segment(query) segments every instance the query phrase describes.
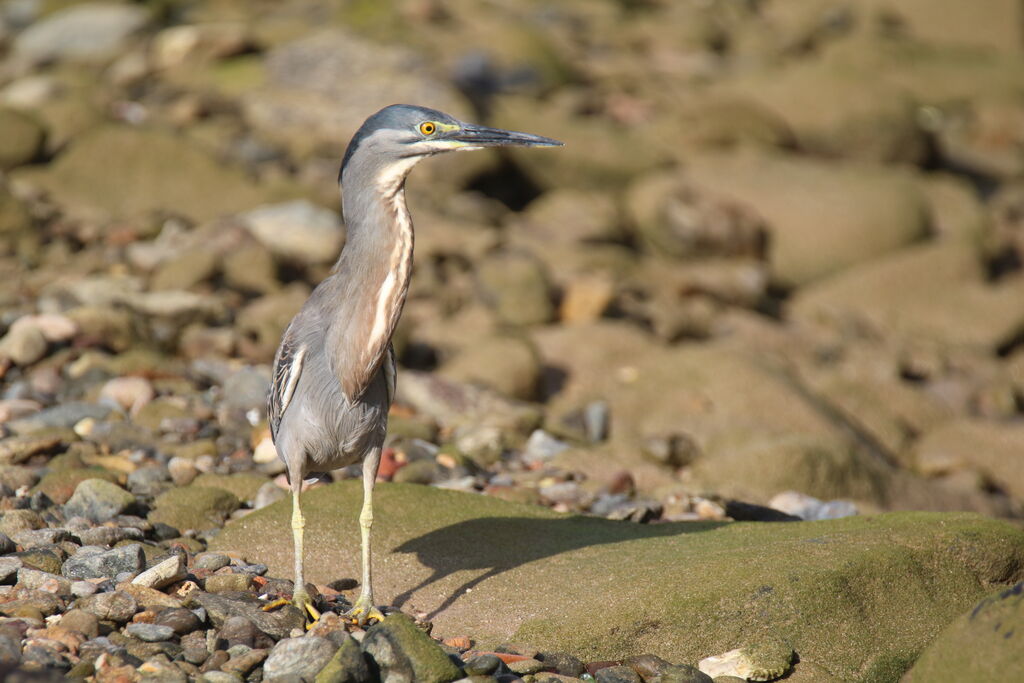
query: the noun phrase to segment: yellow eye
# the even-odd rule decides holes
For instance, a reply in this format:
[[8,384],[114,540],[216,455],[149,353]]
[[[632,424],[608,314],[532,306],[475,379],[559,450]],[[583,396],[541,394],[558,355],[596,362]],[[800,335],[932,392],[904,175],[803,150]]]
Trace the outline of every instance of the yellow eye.
[[436,125],[432,122],[425,122],[420,124],[419,129],[420,133],[428,136],[433,134],[436,130]]

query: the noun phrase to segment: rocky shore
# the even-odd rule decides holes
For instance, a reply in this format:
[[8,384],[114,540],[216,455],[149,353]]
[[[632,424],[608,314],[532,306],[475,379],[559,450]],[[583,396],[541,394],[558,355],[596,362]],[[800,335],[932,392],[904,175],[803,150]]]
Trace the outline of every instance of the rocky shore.
[[[0,6],[0,659],[5,680],[402,681],[852,681],[1015,680],[1021,670],[1024,460],[1024,10],[1015,0],[852,0],[483,2],[80,2],[13,0]],[[368,113],[396,101],[432,106],[465,119],[564,139],[558,153],[452,155],[417,168],[406,189],[417,228],[415,275],[396,343],[401,373],[376,495],[376,590],[391,615],[367,630],[339,619],[358,591],[358,466],[328,473],[305,492],[309,577],[325,616],[307,632],[297,609],[261,609],[292,590],[286,483],[265,423],[271,359],[285,324],[331,267],[346,239],[335,179],[345,144]]]

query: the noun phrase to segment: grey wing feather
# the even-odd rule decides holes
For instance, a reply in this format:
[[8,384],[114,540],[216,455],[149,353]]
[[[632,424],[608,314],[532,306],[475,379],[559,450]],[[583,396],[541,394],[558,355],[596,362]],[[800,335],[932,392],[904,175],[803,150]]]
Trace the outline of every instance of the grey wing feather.
[[393,403],[397,386],[397,371],[395,354],[393,345],[389,343],[385,359],[382,364],[387,392],[387,401],[389,406]]
[[305,346],[300,344],[293,334],[289,326],[275,355],[273,379],[268,400],[268,416],[272,438],[276,442],[278,429],[282,418],[291,400],[300,377],[306,352]]

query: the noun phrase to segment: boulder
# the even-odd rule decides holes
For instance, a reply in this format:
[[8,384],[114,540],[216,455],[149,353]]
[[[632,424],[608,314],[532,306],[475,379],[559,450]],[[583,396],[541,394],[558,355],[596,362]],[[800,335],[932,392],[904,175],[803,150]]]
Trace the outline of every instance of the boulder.
[[5,132],[0,141],[0,169],[6,170],[33,161],[39,154],[43,148],[46,132],[43,126],[30,115],[12,109],[0,108],[0,128]]
[[1018,500],[1024,500],[1024,423],[991,421],[973,418],[960,418],[938,426],[924,434],[915,445],[913,451],[913,466],[923,474],[937,476],[966,471],[977,473],[984,481]]
[[924,237],[927,229],[927,205],[912,176],[902,171],[871,164],[839,164],[816,160],[746,154],[694,156],[690,161],[685,177],[699,189],[740,203],[761,217],[768,227],[768,257],[774,281],[779,285],[793,287],[839,272],[857,263],[870,260]]
[[1018,583],[984,599],[948,626],[925,650],[909,672],[901,681],[905,683],[922,683],[940,680],[1012,681],[1024,678],[1024,660],[1020,656],[1022,635],[1024,631],[1024,584]]
[[857,159],[865,161],[919,163],[928,152],[924,131],[918,127],[915,103],[900,87],[886,83],[870,75],[824,63],[805,60],[782,69],[758,71],[724,83],[713,91],[720,98],[746,99],[779,117],[793,133],[797,146],[808,153]]
[[237,497],[224,489],[204,486],[187,486],[182,488],[175,488],[157,497],[154,502],[154,509],[149,515],[149,520],[155,523],[160,522],[182,530],[190,529],[205,530],[219,527],[229,515],[239,507],[240,503]]
[[792,299],[789,314],[800,323],[829,323],[848,329],[864,325],[885,337],[915,339],[947,346],[966,346],[991,351],[1016,338],[1024,324],[1024,277],[1018,274],[1005,277],[996,282],[988,281],[984,265],[974,245],[954,241],[918,245],[875,259],[803,289]]
[[[738,632],[750,643],[782,640],[799,654],[796,672],[819,665],[843,680],[896,680],[936,634],[995,585],[1009,585],[1024,577],[1024,532],[1006,523],[967,514],[901,513],[815,522],[757,523],[685,522],[645,525],[558,514],[544,508],[510,503],[495,498],[413,485],[379,484],[375,496],[376,594],[379,599],[426,612],[438,637],[471,633],[481,650],[506,642],[543,643],[546,648],[571,652],[589,659],[617,659],[648,652],[676,662],[693,662],[734,649]],[[358,573],[360,482],[346,481],[308,491],[303,497],[307,548],[318,548],[317,562],[307,562],[308,580],[319,584]],[[212,542],[213,549],[241,551],[249,560],[267,564],[271,575],[288,576],[292,568],[289,501],[282,501],[229,523]]]
[[430,681],[445,683],[461,678],[463,673],[451,660],[443,649],[422,630],[406,614],[396,613],[388,616],[381,622],[368,629],[362,643],[363,650],[375,663],[383,680]]

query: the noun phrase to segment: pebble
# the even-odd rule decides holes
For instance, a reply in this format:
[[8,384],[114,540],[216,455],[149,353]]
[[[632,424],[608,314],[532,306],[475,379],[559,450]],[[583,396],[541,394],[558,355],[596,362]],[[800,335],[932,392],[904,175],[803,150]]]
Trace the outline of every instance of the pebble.
[[193,632],[202,627],[203,622],[193,611],[186,608],[168,608],[159,612],[154,623],[171,628],[174,633],[180,636]]
[[75,532],[82,545],[91,546],[112,546],[124,540],[143,541],[144,533],[138,529],[126,527],[120,527],[101,526]]
[[826,502],[808,495],[793,491],[785,491],[774,496],[769,502],[769,507],[808,521],[813,521],[839,518],[857,515],[858,511],[856,505],[850,501],[836,500]]
[[24,565],[21,559],[17,557],[0,557],[0,583],[6,583],[17,576],[18,572]]
[[113,578],[125,572],[134,573],[142,569],[145,565],[145,558],[143,547],[139,544],[131,544],[106,551],[95,546],[84,546],[73,556],[64,563],[61,571],[64,576],[77,579],[108,578]]
[[547,432],[539,429],[533,431],[527,441],[522,454],[522,461],[529,465],[548,462],[557,455],[569,449],[570,445],[556,438]]
[[215,574],[206,578],[205,583],[205,589],[211,593],[218,593],[236,591],[250,591],[253,587],[253,578],[251,575],[242,573],[232,573],[230,574]]
[[212,552],[205,552],[194,555],[192,566],[196,569],[214,571],[230,565],[230,557],[222,553]]
[[642,683],[641,677],[632,669],[626,666],[617,665],[599,669],[594,674],[594,679],[599,683]]
[[138,605],[133,597],[124,592],[118,591],[109,593],[100,593],[80,599],[78,603],[78,608],[95,615],[100,619],[120,623],[127,622],[138,610]]
[[158,589],[185,578],[187,574],[184,559],[179,555],[175,554],[144,571],[132,580],[132,584]]
[[155,391],[150,381],[141,377],[119,377],[107,381],[100,390],[99,398],[101,402],[107,402],[116,407],[133,415],[155,398]]
[[103,479],[87,479],[78,484],[73,495],[64,506],[65,513],[68,517],[75,516],[81,516],[98,523],[106,522],[125,511],[136,502],[135,496],[116,485]]
[[129,635],[139,639],[145,642],[157,642],[169,640],[176,634],[172,627],[164,625],[144,623],[132,623],[127,626],[126,631]]

